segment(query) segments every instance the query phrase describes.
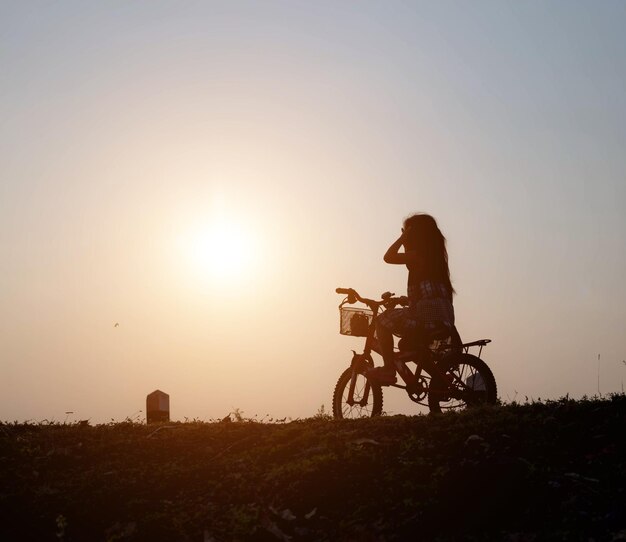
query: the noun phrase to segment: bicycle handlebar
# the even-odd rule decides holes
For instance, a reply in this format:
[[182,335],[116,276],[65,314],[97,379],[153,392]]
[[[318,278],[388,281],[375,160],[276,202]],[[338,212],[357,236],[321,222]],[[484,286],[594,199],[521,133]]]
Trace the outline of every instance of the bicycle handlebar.
[[372,308],[382,306],[382,305],[389,306],[399,304],[404,305],[408,305],[408,299],[404,296],[398,298],[389,296],[379,301],[369,299],[361,297],[353,288],[336,288],[336,293],[346,295],[353,298],[355,300],[348,300],[348,303],[353,303],[356,301],[362,302]]
[[341,294],[348,295],[355,292],[353,291],[355,290],[348,288],[336,288],[336,293]]

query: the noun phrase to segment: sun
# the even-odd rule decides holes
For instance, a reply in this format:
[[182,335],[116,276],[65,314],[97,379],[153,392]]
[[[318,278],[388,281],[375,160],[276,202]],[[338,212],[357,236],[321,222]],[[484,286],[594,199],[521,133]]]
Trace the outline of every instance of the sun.
[[252,233],[239,222],[221,217],[195,227],[184,237],[183,246],[186,259],[194,272],[208,278],[222,281],[231,281],[249,276],[253,270],[254,261],[256,256],[256,244]]

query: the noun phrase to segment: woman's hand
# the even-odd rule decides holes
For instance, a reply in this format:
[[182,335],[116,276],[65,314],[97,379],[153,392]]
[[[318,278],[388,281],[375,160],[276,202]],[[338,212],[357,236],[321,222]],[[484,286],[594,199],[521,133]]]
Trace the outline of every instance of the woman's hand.
[[[407,250],[406,244],[409,228],[402,228],[400,237],[390,246],[384,256],[384,262],[392,264],[409,264],[414,262],[416,258],[415,253]],[[399,252],[401,247],[404,247],[404,253]]]
[[408,238],[408,235],[411,229],[410,225],[409,227],[405,227],[401,228],[401,234],[400,239],[403,245],[404,245]]
[[404,240],[404,234],[403,234],[389,247],[384,256],[384,262],[392,264],[399,264],[404,263],[403,258],[404,254],[399,253],[400,248],[403,246]]

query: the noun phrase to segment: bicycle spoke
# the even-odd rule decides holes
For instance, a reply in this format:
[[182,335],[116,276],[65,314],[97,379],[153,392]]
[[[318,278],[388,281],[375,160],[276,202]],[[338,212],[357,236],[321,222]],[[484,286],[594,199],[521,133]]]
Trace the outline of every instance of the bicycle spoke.
[[352,418],[354,419],[381,415],[382,410],[382,389],[378,386],[373,386],[360,370],[355,371],[354,367],[349,367],[341,375],[336,386],[333,396],[333,412],[336,418]]
[[479,371],[475,367],[468,363],[460,363],[454,366],[450,372],[454,380],[452,384],[458,393],[458,397],[451,397],[448,401],[442,402],[441,408],[447,410],[463,409],[472,404],[478,404],[486,401],[486,391],[479,388],[482,386],[483,378]]
[[349,390],[347,386],[342,397],[342,412],[344,418],[349,418],[370,417],[372,413],[372,405],[370,404],[363,405],[359,404],[363,398],[367,384],[367,379],[361,375],[357,375],[354,388],[353,397],[353,405],[348,404]]

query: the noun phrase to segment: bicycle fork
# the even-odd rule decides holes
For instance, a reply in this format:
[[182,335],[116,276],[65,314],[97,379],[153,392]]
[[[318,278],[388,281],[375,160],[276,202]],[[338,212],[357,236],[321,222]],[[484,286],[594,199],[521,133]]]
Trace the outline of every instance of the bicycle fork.
[[366,370],[370,368],[370,365],[363,354],[358,354],[353,350],[353,357],[351,363],[351,367],[352,371],[347,400],[345,402],[351,406],[357,404],[362,407],[366,406],[368,402],[371,385],[367,378],[366,381],[362,397],[359,401],[354,401],[354,394],[357,378],[359,374],[364,374]]

